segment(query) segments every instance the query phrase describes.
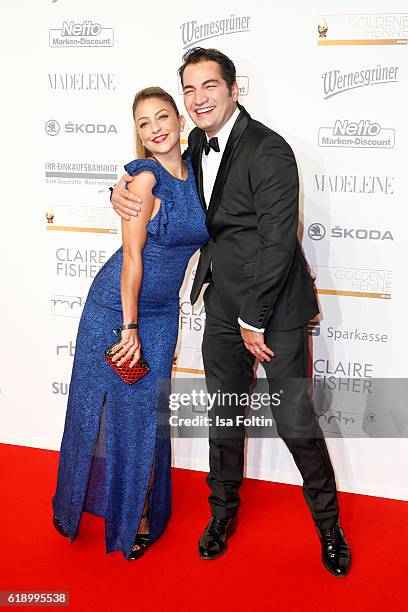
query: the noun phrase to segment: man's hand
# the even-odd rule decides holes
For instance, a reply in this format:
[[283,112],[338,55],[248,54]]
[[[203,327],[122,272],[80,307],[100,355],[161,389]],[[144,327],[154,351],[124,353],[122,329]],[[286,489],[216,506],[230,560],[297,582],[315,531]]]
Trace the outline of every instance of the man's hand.
[[264,341],[264,334],[262,333],[252,331],[242,327],[240,327],[240,332],[244,342],[246,348],[261,362],[265,361],[270,361],[270,357],[274,357],[275,355],[273,351],[267,347]]
[[125,188],[125,185],[133,180],[133,177],[127,174],[124,174],[113,188],[111,200],[114,209],[121,218],[128,221],[133,216],[137,217],[141,209],[140,205],[142,202],[141,198],[133,194],[129,190]]

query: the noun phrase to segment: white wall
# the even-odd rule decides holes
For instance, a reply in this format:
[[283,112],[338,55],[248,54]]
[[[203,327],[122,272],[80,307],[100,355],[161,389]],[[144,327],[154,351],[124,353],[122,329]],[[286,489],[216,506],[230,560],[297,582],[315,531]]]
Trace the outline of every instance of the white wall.
[[[155,83],[169,90],[183,107],[176,73],[185,44],[217,47],[235,59],[242,93],[240,100],[250,114],[282,134],[292,146],[297,157],[303,186],[301,200],[304,251],[316,274],[323,317],[313,336],[315,370],[353,367],[373,378],[402,378],[407,376],[405,308],[407,301],[405,236],[407,188],[405,164],[408,142],[405,106],[408,68],[406,44],[378,44],[381,38],[389,43],[408,38],[408,14],[402,0],[394,1],[392,16],[385,2],[363,2],[289,3],[247,2],[191,4],[158,2],[151,10],[126,0],[111,5],[93,1],[46,0],[42,4],[25,2],[9,10],[8,22],[21,24],[18,34],[9,28],[2,39],[4,66],[3,124],[4,166],[2,221],[2,363],[0,375],[0,442],[58,449],[63,429],[67,392],[81,303],[98,268],[120,244],[119,223],[110,207],[106,190],[126,162],[134,158],[131,106],[135,91]],[[408,500],[406,438],[375,439],[358,421],[351,430],[342,420],[350,405],[361,417],[367,398],[345,392],[338,399],[342,412],[337,424],[347,438],[328,440],[341,490]],[[246,472],[251,477],[295,483],[301,482],[287,450],[280,440],[249,440]],[[176,376],[188,376],[185,370],[202,370],[200,347],[204,317],[201,304],[192,311],[187,302],[194,260],[183,288],[181,329]],[[325,100],[322,75],[333,69],[342,74],[378,68],[388,68],[389,82],[342,90]],[[353,130],[347,122],[365,122],[385,143],[384,147],[320,146],[319,138],[328,137],[337,121]],[[174,441],[174,464],[193,469],[207,469],[207,442],[203,439]],[[60,38],[63,22],[101,24],[101,34],[87,38],[102,45],[58,47],[49,45]],[[101,165],[91,171],[100,178],[56,178],[45,173],[60,172],[62,163]],[[199,26],[222,20],[230,21],[213,25],[213,36],[201,42],[190,40],[191,29],[184,24],[195,20]],[[331,337],[334,332],[357,330],[381,336],[381,342]],[[347,44],[318,45],[317,25],[327,19],[327,41],[352,41]],[[86,125],[103,133],[72,132],[72,125]],[[383,400],[403,407],[406,400],[400,396]],[[347,175],[347,193],[333,188],[337,176],[337,188]],[[75,256],[95,260],[78,267]],[[47,223],[46,210],[54,212],[54,224]],[[326,235],[320,240],[311,239],[319,230]],[[221,26],[234,30],[220,35]],[[371,44],[355,44],[366,39]],[[370,287],[363,282],[369,275]]]

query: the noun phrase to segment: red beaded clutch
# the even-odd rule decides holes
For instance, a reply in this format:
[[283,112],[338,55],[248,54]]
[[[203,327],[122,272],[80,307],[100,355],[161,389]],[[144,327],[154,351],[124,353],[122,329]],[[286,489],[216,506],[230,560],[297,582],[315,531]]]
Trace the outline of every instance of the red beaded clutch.
[[125,383],[131,384],[137,381],[151,370],[142,355],[133,367],[129,367],[130,360],[129,360],[118,367],[117,362],[112,361],[113,356],[111,352],[116,345],[120,343],[120,340],[119,340],[107,348],[104,353],[104,358],[112,367]]

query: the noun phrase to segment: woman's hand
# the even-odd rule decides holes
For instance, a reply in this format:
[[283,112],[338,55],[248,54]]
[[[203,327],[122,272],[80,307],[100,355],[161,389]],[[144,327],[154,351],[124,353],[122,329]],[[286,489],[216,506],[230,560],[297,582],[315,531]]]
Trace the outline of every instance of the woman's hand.
[[138,334],[137,329],[129,329],[121,331],[121,341],[111,352],[114,356],[111,360],[119,366],[119,367],[127,361],[131,359],[128,367],[132,367],[136,364],[140,357],[141,350],[141,346]]

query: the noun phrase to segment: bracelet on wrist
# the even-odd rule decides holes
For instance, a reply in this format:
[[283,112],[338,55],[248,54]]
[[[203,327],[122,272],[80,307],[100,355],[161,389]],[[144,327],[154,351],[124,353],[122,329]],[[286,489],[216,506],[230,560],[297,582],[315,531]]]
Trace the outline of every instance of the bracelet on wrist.
[[115,328],[113,331],[114,334],[118,334],[122,331],[128,329],[136,329],[138,328],[138,324],[136,323],[131,323],[127,324],[124,324]]

